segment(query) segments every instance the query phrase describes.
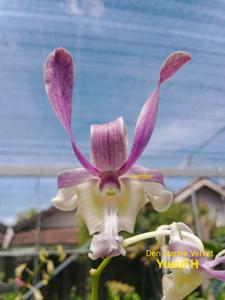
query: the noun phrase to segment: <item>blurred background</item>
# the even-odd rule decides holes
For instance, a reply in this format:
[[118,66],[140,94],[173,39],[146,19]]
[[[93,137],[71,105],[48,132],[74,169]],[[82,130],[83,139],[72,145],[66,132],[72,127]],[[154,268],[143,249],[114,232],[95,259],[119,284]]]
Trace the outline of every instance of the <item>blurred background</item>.
[[[149,144],[138,163],[150,168],[159,168],[164,172],[166,186],[175,193],[175,203],[169,212],[162,214],[153,213],[150,206],[144,209],[137,223],[136,233],[154,229],[159,225],[177,220],[186,221],[215,253],[224,247],[225,221],[225,84],[225,0],[196,0],[192,1],[166,0],[117,0],[0,0],[0,88],[1,92],[0,129],[0,237],[1,244],[0,266],[3,289],[9,289],[9,279],[14,277],[14,268],[25,261],[31,269],[39,264],[38,255],[40,248],[45,247],[57,267],[60,263],[58,255],[63,252],[56,245],[62,245],[67,257],[72,253],[77,259],[71,261],[41,290],[45,299],[78,299],[78,294],[83,300],[88,294],[88,269],[91,263],[81,253],[87,253],[88,236],[82,223],[74,217],[74,212],[62,213],[51,207],[51,198],[57,193],[56,176],[58,171],[79,166],[71,148],[68,137],[51,110],[43,85],[43,64],[49,53],[58,47],[64,47],[72,53],[75,61],[75,86],[73,106],[73,129],[80,149],[89,158],[89,132],[91,124],[108,122],[122,115],[125,120],[131,145],[135,124],[143,103],[155,86],[160,66],[170,53],[177,50],[187,50],[192,56],[192,61],[162,87],[156,128]],[[127,259],[120,258],[114,262],[111,270],[103,281],[116,279],[135,287],[140,299],[159,299],[161,291],[159,272],[143,253],[148,245],[144,244],[131,251]],[[40,282],[40,272],[36,272],[30,280],[34,286]],[[132,288],[108,283],[108,290]],[[219,288],[212,288],[211,297],[218,297],[214,291]],[[127,266],[121,269],[121,260]],[[131,270],[138,270],[133,276]],[[104,293],[101,299],[107,299]]]

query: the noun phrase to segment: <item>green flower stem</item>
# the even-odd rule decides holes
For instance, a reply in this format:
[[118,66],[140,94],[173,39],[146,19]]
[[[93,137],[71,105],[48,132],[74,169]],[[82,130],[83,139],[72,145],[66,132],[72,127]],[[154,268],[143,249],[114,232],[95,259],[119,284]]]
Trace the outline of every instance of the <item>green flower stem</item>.
[[[97,269],[91,269],[90,272],[92,278],[91,295],[91,300],[98,300],[98,296],[99,284],[100,277],[104,269],[109,263],[111,261],[112,257],[107,257],[109,258],[104,259],[98,267]],[[124,240],[122,245],[125,248],[136,243],[147,239],[161,237],[165,236],[169,236],[171,234],[171,230],[157,230],[159,231],[154,231],[136,235],[136,236],[131,237]],[[179,231],[179,232],[182,236],[189,237],[191,233],[184,231]],[[192,235],[191,235],[193,240],[194,238],[199,245],[199,241],[198,238]]]
[[125,248],[131,245],[141,241],[144,240],[148,239],[153,238],[164,236],[170,235],[171,231],[172,230],[164,230],[160,231],[154,231],[141,234],[139,234],[135,236],[128,238],[123,241],[123,247]]
[[98,296],[99,284],[100,277],[104,269],[109,263],[111,261],[112,257],[107,257],[109,258],[104,259],[98,267],[97,269],[91,269],[90,272],[92,280],[91,291],[91,300],[98,300]]
[[[98,267],[97,269],[92,269],[90,270],[90,274],[92,279],[91,288],[91,296],[90,300],[98,300],[99,286],[100,277],[104,269],[109,263],[111,261],[112,257],[107,257],[109,258],[104,259]],[[172,232],[169,230],[165,230],[163,231],[155,231],[137,235],[133,237],[126,239],[123,242],[123,247],[127,247],[140,241],[151,238],[159,236],[163,236],[168,235]]]
[[[171,234],[171,230],[163,230],[159,231],[154,231],[136,235],[136,236],[131,237],[124,240],[122,245],[125,249],[127,247],[143,240],[165,236],[169,236]],[[199,238],[192,234],[192,233],[185,231],[180,230],[182,231],[178,232],[182,235],[182,239],[184,237],[190,238],[190,237],[198,244],[201,249],[202,245],[199,241]]]

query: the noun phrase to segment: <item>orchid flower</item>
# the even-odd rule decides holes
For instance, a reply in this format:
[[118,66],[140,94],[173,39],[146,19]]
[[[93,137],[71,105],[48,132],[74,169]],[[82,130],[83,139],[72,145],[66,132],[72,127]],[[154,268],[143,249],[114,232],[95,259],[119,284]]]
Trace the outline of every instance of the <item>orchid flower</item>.
[[[183,223],[173,223],[173,224],[158,230],[156,231],[161,232],[170,230],[170,234],[168,246],[169,253],[177,253],[166,257],[170,260],[170,263],[175,262],[176,264],[180,262],[182,267],[176,268],[172,268],[170,274],[164,274],[162,282],[163,284],[163,295],[162,300],[181,300],[184,298],[202,284],[203,280],[203,273],[207,274],[211,277],[216,278],[225,282],[225,270],[214,270],[213,268],[221,263],[225,262],[224,251],[218,254],[214,260],[209,260],[205,252],[202,241],[198,237],[194,235],[191,229]],[[163,235],[158,238],[160,243],[164,240]]]
[[74,79],[74,69],[72,55],[66,50],[60,47],[50,54],[46,60],[44,72],[45,80],[45,88],[53,110],[56,116],[69,135],[73,150],[82,168],[67,170],[58,175],[58,193],[52,201],[55,207],[62,210],[72,210],[76,208],[79,215],[84,219],[90,234],[94,236],[91,243],[89,256],[93,259],[121,255],[125,255],[125,251],[122,246],[122,238],[118,233],[123,230],[133,233],[137,213],[149,200],[155,210],[162,211],[168,208],[172,201],[172,193],[165,189],[162,174],[158,171],[134,165],[144,150],[150,139],[155,125],[161,84],[171,77],[184,64],[191,59],[187,52],[176,52],[170,55],[162,66],[156,87],[146,101],[141,111],[136,125],[132,147],[129,155],[127,157],[127,137],[126,128],[122,117],[106,124],[96,124],[91,126],[90,134],[91,146],[91,162],[85,158],[78,147],[71,128],[72,99]]

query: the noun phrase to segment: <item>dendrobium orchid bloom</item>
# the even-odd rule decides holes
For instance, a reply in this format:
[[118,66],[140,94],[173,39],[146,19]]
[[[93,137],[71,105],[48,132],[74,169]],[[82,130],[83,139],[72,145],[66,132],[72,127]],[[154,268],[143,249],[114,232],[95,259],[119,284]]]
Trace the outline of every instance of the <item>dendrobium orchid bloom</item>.
[[[202,242],[198,237],[194,235],[191,229],[183,223],[173,223],[172,225],[160,227],[157,231],[163,233],[163,230],[167,231],[170,230],[170,236],[168,246],[169,255],[166,256],[168,260],[167,265],[172,266],[170,274],[163,274],[163,295],[162,300],[182,300],[199,286],[200,286],[203,281],[203,273],[207,274],[211,277],[216,278],[225,282],[225,270],[214,270],[213,268],[221,263],[225,262],[224,251],[220,252],[215,258],[214,260],[209,260],[207,252],[206,253]],[[161,243],[163,235],[158,238]]]
[[155,210],[162,211],[168,208],[172,201],[172,193],[164,189],[163,175],[158,171],[134,165],[142,153],[149,141],[155,125],[161,84],[171,77],[184,64],[190,60],[190,55],[185,52],[176,52],[170,55],[162,66],[156,87],[143,106],[137,121],[133,142],[129,156],[127,158],[127,137],[126,128],[122,117],[106,124],[91,125],[91,162],[87,160],[79,150],[71,128],[71,122],[72,100],[74,79],[73,60],[71,54],[63,48],[59,48],[50,54],[46,61],[44,73],[45,77],[45,86],[52,108],[58,119],[66,130],[70,138],[73,150],[83,168],[64,171],[58,175],[58,192],[53,201],[54,206],[62,210],[72,210],[76,208],[79,215],[84,219],[90,234],[94,236],[91,243],[89,256],[93,259],[112,256],[124,255],[125,251],[122,246],[122,238],[118,233],[123,230],[133,233],[137,213],[149,200]]

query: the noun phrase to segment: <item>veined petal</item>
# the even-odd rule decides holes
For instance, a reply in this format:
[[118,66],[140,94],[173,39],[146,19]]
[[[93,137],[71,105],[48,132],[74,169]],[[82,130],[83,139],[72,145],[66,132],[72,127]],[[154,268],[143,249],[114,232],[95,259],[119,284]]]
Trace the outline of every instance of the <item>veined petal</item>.
[[100,170],[104,172],[110,171],[114,171],[122,166],[126,159],[127,151],[127,137],[126,128],[122,117],[121,117],[111,122],[104,124],[96,124],[91,126],[91,158],[95,166]]
[[53,205],[58,209],[66,211],[75,209],[77,206],[77,193],[76,189],[79,184],[90,181],[96,181],[97,179],[89,174],[86,170],[81,168],[76,168],[78,169],[73,169],[64,171],[58,174],[58,192],[56,196],[52,200]]
[[125,174],[137,160],[145,148],[149,141],[153,131],[155,125],[158,106],[159,95],[160,89],[160,85],[168,79],[173,75],[180,69],[182,65],[189,61],[191,59],[190,55],[186,52],[179,51],[173,53],[169,56],[161,67],[159,79],[156,87],[143,106],[137,121],[134,136],[133,144],[128,158],[124,165],[119,169],[119,175]]
[[72,99],[73,91],[74,79],[73,60],[71,54],[66,50],[62,48],[58,48],[50,54],[46,60],[44,68],[44,73],[45,87],[51,106],[57,117],[60,122],[66,130],[71,140],[72,147],[75,154],[81,165],[93,175],[98,175],[99,171],[93,166],[90,163],[83,155],[78,148],[74,137],[71,130]]
[[206,263],[200,266],[200,269],[209,275],[210,277],[215,278],[222,281],[225,281],[225,270],[215,270],[209,267],[209,266],[206,261]]
[[45,63],[44,73],[45,79],[45,86],[47,94],[52,108],[61,124],[68,130],[71,126],[72,99],[73,91],[74,79],[73,60],[71,54],[66,50],[62,48],[58,48],[49,55]]
[[58,174],[57,180],[58,188],[59,189],[68,187],[75,186],[93,179],[97,179],[91,175],[90,175],[88,171],[82,168],[75,168],[77,169],[66,170]]
[[142,182],[156,182],[162,184],[160,185],[164,185],[164,180],[163,175],[160,171],[152,169],[149,169],[138,165],[134,165],[136,166],[131,167],[129,171],[125,174],[132,180],[136,180]]
[[[220,264],[225,263],[225,256],[219,256],[219,254],[218,253],[215,259],[210,261],[208,260],[207,260],[202,264],[200,265],[200,269],[209,275],[211,277],[219,279],[217,280],[225,281],[225,270],[215,270],[213,269],[214,267],[219,265]],[[220,251],[223,252],[225,251]]]

